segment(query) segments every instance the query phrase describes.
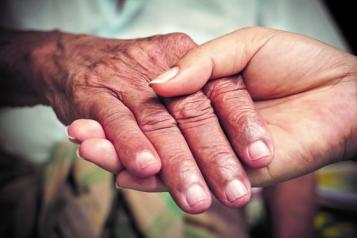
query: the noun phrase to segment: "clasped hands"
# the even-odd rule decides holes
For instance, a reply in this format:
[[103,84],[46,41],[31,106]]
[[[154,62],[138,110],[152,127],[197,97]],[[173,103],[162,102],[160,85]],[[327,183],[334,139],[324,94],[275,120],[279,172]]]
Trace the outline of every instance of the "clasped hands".
[[[56,43],[58,47],[40,47],[32,55],[43,81],[50,85],[45,97],[63,123],[69,124],[68,133],[70,139],[80,144],[79,149],[80,156],[115,174],[118,186],[145,191],[169,191],[179,206],[186,212],[197,213],[207,210],[211,203],[210,190],[222,204],[232,207],[241,207],[251,198],[250,185],[259,186],[271,184],[304,174],[337,160],[352,158],[356,152],[357,135],[357,99],[356,57],[304,36],[265,28],[245,28],[198,46],[185,34],[177,33],[133,40],[117,40],[86,36],[63,35]],[[48,65],[47,69],[42,70],[41,65]]]

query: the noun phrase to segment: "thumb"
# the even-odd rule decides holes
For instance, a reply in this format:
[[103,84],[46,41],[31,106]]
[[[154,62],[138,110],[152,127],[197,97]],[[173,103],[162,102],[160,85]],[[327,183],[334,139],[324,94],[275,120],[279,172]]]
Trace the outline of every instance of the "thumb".
[[149,83],[149,84],[158,95],[167,97],[185,95],[193,93],[201,89],[209,79],[219,78],[233,75],[242,71],[246,66],[258,50],[278,31],[271,29],[259,27],[250,27],[241,29],[208,42],[191,50],[172,68],[160,75]]

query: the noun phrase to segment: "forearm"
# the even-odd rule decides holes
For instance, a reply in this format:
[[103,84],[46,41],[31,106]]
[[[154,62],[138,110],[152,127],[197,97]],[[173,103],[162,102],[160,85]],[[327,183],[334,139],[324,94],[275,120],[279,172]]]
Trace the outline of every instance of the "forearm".
[[263,193],[265,202],[268,209],[269,221],[272,225],[273,237],[313,237],[313,223],[316,206],[316,182],[314,174],[309,174],[304,176],[265,188]]
[[[0,106],[20,106],[40,104],[49,104],[43,89],[46,85],[42,80],[41,74],[38,69],[38,60],[34,60],[38,55],[39,48],[43,51],[51,51],[56,45],[57,38],[59,37],[60,33],[56,31],[50,32],[22,31],[17,31],[0,29]],[[43,59],[44,64],[49,60]],[[51,67],[50,63],[47,67]]]

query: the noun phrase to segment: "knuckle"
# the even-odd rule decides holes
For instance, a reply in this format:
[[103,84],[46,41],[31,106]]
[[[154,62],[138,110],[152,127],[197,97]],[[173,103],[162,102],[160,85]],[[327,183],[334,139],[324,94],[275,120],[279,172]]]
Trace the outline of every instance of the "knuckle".
[[171,34],[162,35],[152,38],[155,46],[159,49],[160,54],[164,56],[168,63],[169,67],[175,64],[177,61],[179,59],[184,55],[190,50],[196,46],[195,42],[191,39],[191,37],[184,33],[169,33]]
[[103,111],[97,113],[100,115],[106,115],[103,118],[101,122],[102,123],[104,127],[108,127],[112,125],[114,122],[123,118],[123,115],[118,111],[109,112],[108,110],[101,110]]
[[182,149],[177,148],[177,146],[173,144],[167,146],[171,148],[173,148],[165,154],[165,158],[163,161],[163,165],[167,167],[166,171],[164,168],[163,172],[165,173],[166,172],[170,173],[173,171],[182,175],[182,173],[187,174],[194,173],[195,171],[195,166],[193,166],[193,162],[191,160],[188,156],[187,152],[189,151],[180,150]]
[[189,35],[185,33],[179,32],[175,32],[173,33],[167,34],[167,37],[170,37],[176,39],[174,40],[188,41],[193,42],[193,41]]
[[176,119],[179,123],[188,122],[201,121],[210,118],[214,115],[210,100],[201,92],[196,93],[189,96],[178,98],[171,101],[169,106],[170,110]]
[[220,182],[229,181],[236,177],[241,177],[245,176],[237,157],[236,157],[234,153],[226,150],[212,150],[210,154],[207,158],[206,165],[202,166],[205,168],[205,173],[214,174],[215,174],[216,180],[220,180],[222,181]]
[[265,131],[258,118],[255,113],[248,109],[246,110],[243,109],[242,112],[238,113],[232,113],[228,120],[231,125],[231,128],[234,128],[235,132],[234,133],[234,137],[237,143],[240,144],[250,141],[254,138],[256,138],[262,135],[265,135]]
[[179,43],[182,47],[187,49],[187,50],[191,48],[196,45],[190,36],[184,33],[178,32],[174,33],[172,33],[167,35],[167,38],[174,43]]
[[240,106],[239,110],[234,111],[228,114],[228,118],[231,123],[237,125],[238,125],[243,128],[249,128],[253,125],[256,118],[255,112],[253,111],[251,107],[241,106]]
[[103,117],[103,118],[101,122],[104,128],[106,128],[112,131],[113,130],[115,130],[115,126],[116,122],[121,121],[131,120],[135,119],[131,116],[127,114],[120,113],[119,111],[112,111],[114,112],[109,112],[105,114],[107,116]]
[[191,48],[196,45],[190,36],[185,33],[177,32],[173,32],[175,33],[170,33],[165,35],[161,35],[153,39],[155,39],[160,44],[174,45],[175,45],[179,44],[181,47],[186,46],[186,50],[187,49]]
[[230,180],[234,177],[237,176],[240,170],[236,167],[238,167],[236,162],[235,164],[232,160],[228,160],[227,157],[224,161],[218,160],[213,161],[212,166],[213,167],[214,165],[215,172],[219,174],[226,180]]
[[138,121],[139,125],[142,130],[142,131],[147,132],[156,131],[165,129],[174,128],[177,126],[176,122],[172,116],[167,112],[162,110],[143,110],[140,116],[138,116]]
[[230,172],[236,169],[237,165],[237,159],[233,153],[234,152],[228,151],[220,146],[212,146],[208,154],[207,161],[208,164],[213,168],[225,169],[223,170],[229,169]]
[[239,141],[247,141],[252,138],[264,134],[264,123],[258,114],[248,92],[245,87],[243,81],[239,79],[231,80],[233,79],[225,79],[221,80],[217,80],[206,89],[207,94],[214,104],[216,106],[223,108],[221,112],[223,119],[227,124],[228,128],[232,128],[227,132]]
[[230,180],[234,177],[239,175],[241,171],[238,159],[232,151],[229,151],[221,147],[216,146],[211,149],[205,158],[201,160],[201,165],[205,174],[210,175],[215,174],[216,179],[223,180]]
[[[183,191],[189,186],[193,183],[197,182],[200,180],[198,168],[189,160],[184,160],[182,159],[184,155],[179,156],[175,155],[174,155],[171,160],[172,161],[171,168],[173,172],[174,170],[176,174],[179,179],[175,179],[177,188],[179,191]],[[171,174],[167,176],[172,176],[172,174]]]
[[116,107],[114,111],[113,108],[104,107],[100,107],[100,105],[99,105],[95,107],[95,111],[93,114],[98,116],[93,118],[98,119],[98,120],[105,130],[106,132],[110,132],[111,135],[123,135],[128,134],[129,131],[134,131],[135,129],[131,126],[123,126],[123,123],[124,124],[131,121],[135,121],[134,117],[131,113],[130,114],[126,108],[122,108]]
[[180,173],[183,177],[189,176],[197,172],[197,170],[196,168],[191,161],[187,160],[182,160],[182,156],[184,155],[181,155],[180,158],[176,157],[176,163],[173,163],[175,167]]
[[219,97],[223,97],[228,94],[234,94],[238,95],[237,93],[238,91],[241,95],[243,93],[241,92],[246,92],[246,88],[244,83],[241,77],[232,77],[228,78],[225,78],[217,80],[212,80],[208,82],[208,84],[204,87],[204,91],[208,98],[212,99],[210,100],[218,99]]

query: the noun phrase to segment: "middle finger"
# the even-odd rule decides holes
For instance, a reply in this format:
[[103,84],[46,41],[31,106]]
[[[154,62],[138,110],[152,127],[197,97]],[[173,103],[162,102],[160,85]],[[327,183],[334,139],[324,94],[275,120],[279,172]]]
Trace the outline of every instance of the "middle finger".
[[227,206],[239,207],[245,204],[250,199],[250,184],[244,170],[229,143],[210,104],[210,100],[201,91],[191,95],[165,100],[170,111],[177,121],[181,130],[185,137],[195,158],[211,189],[219,200]]
[[205,182],[189,148],[174,119],[152,91],[150,89],[131,94],[133,95],[140,95],[133,98],[125,98],[124,100],[126,105],[134,114],[139,126],[146,136],[154,146],[161,159],[162,168],[160,173],[161,178],[180,207],[184,210],[191,213],[197,213],[208,209],[211,203],[211,199],[209,191]]

